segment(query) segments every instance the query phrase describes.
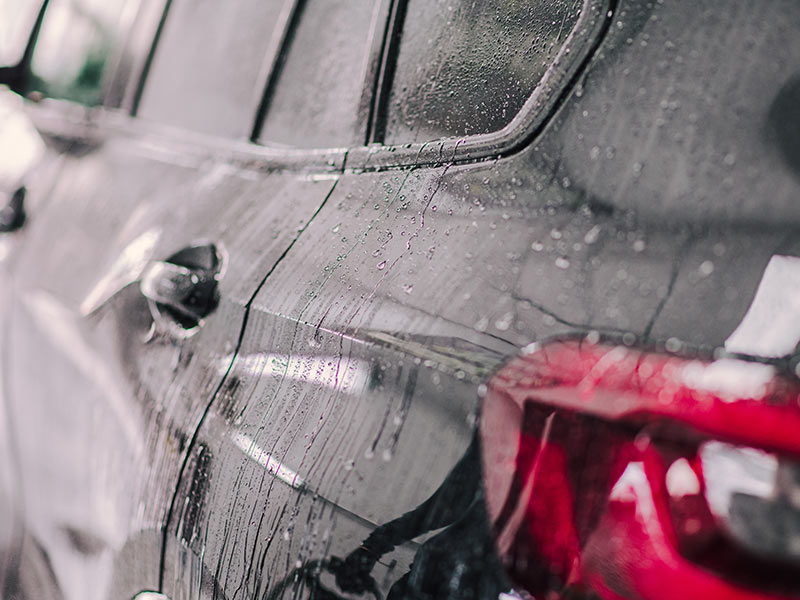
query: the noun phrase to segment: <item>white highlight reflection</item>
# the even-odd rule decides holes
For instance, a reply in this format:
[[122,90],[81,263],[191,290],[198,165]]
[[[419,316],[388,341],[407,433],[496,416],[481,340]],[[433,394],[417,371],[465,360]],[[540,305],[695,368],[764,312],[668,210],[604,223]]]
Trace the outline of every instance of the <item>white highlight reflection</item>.
[[33,125],[23,112],[22,99],[12,92],[6,89],[0,89],[0,188],[7,192],[19,184],[21,179],[36,163],[44,155],[45,145]]
[[240,432],[235,432],[232,436],[232,441],[243,453],[266,469],[271,474],[280,480],[294,488],[299,489],[305,487],[305,481],[294,471],[284,465],[256,444],[254,440],[248,436]]
[[669,468],[666,474],[666,485],[669,495],[675,498],[697,495],[701,490],[701,484],[696,474],[689,463],[685,458],[678,458]]
[[80,311],[82,315],[87,316],[99,308],[113,296],[126,286],[134,282],[138,279],[151,258],[161,233],[159,229],[151,229],[141,234],[126,246],[108,270],[87,295],[81,304]]
[[752,303],[741,323],[725,342],[725,349],[730,352],[735,352],[764,357],[780,357],[791,353],[800,341],[800,258],[788,256],[775,255],[770,260],[765,270]]
[[[370,378],[370,366],[368,362],[346,357],[323,355],[294,355],[266,353],[251,353],[237,357],[233,368],[235,372],[256,377],[279,377],[291,380],[319,385],[344,392],[358,393],[366,386]],[[219,361],[218,369],[222,374],[226,371],[233,356],[229,355]]]
[[692,362],[684,367],[681,374],[683,383],[689,387],[701,391],[712,393],[724,401],[730,402],[748,398],[758,399],[763,397],[775,375],[775,370],[772,366],[758,363],[750,363],[740,360],[726,358],[717,360],[709,364],[702,363],[698,361]]
[[708,441],[702,445],[699,451],[706,485],[705,495],[714,516],[725,517],[729,515],[731,501],[735,494],[743,494],[760,498],[771,498],[774,494],[777,480],[778,460],[774,455],[754,448],[737,446],[717,441]]

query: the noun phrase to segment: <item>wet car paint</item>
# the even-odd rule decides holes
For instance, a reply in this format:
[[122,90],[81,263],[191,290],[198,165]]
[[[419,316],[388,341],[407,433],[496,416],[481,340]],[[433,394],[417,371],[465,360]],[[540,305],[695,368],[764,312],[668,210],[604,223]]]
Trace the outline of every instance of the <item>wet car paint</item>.
[[[113,138],[97,143],[94,150],[68,160],[44,212],[33,211],[15,267],[15,298],[9,321],[8,390],[18,438],[28,533],[40,544],[52,567],[52,586],[68,597],[90,597],[103,591],[124,596],[157,584],[160,560],[161,528],[192,429],[221,380],[220,362],[235,349],[249,298],[259,286],[261,275],[281,256],[305,226],[305,219],[323,202],[336,181],[235,169],[210,159],[192,161],[165,148]],[[213,239],[229,258],[219,281],[221,301],[213,321],[180,339],[171,328],[154,322],[137,282],[148,265],[202,239]],[[269,211],[270,202],[283,204],[286,193],[292,194],[294,210]],[[40,425],[53,419],[59,424],[43,444]],[[258,213],[252,206],[265,186],[272,191],[270,199],[260,200]],[[113,212],[105,211],[111,191],[116,193]],[[88,236],[82,214],[93,221]],[[60,260],[38,265],[48,254]],[[219,198],[237,198],[221,205]]]
[[[318,561],[352,556],[373,531],[424,504],[468,451],[479,412],[479,390],[499,363],[533,340],[598,331],[667,346],[670,339],[710,348],[721,346],[742,321],[772,255],[797,255],[796,181],[792,146],[733,120],[701,118],[722,105],[705,102],[702,73],[685,72],[700,107],[661,105],[662,61],[678,65],[667,42],[683,32],[685,53],[703,66],[698,49],[710,20],[685,23],[686,6],[621,4],[614,12],[608,36],[555,118],[528,148],[514,155],[478,164],[449,164],[441,150],[432,165],[370,172],[356,150],[322,182],[279,166],[275,173],[245,170],[229,153],[203,158],[179,145],[145,143],[132,151],[125,135],[103,141],[68,167],[37,234],[33,224],[16,276],[16,362],[12,372],[22,398],[36,384],[42,412],[58,394],[53,382],[35,378],[46,346],[56,346],[50,365],[74,364],[75,340],[85,341],[95,364],[113,364],[107,379],[123,389],[121,404],[144,412],[145,430],[130,437],[153,455],[133,467],[117,433],[99,440],[118,453],[117,463],[133,473],[139,492],[123,485],[109,501],[119,515],[118,536],[79,536],[51,542],[54,554],[85,555],[95,537],[117,565],[112,589],[131,596],[138,589],[159,588],[173,598],[309,594],[320,583],[337,595],[337,575]],[[231,266],[221,280],[223,305],[193,337],[178,341],[157,337],[145,343],[151,322],[134,283],[147,260],[160,259],[201,238],[224,242]],[[472,560],[454,551],[459,537],[436,537],[428,547],[412,541],[425,527],[409,528],[392,538],[399,549],[381,554],[370,574],[385,593],[405,577],[414,593],[454,597],[487,597],[511,590],[483,544],[487,531],[465,532],[448,522],[450,531],[482,549]],[[736,96],[763,123],[791,90],[789,66],[776,65]],[[692,143],[681,165],[705,165],[715,155],[714,168],[687,169],[657,155],[682,127],[676,115],[657,126],[654,114],[683,108],[697,138],[724,146],[724,153]],[[792,6],[771,3],[754,16],[742,2],[728,22],[730,31],[790,13]],[[93,390],[98,374],[62,367],[61,389]],[[99,430],[72,405],[65,408],[73,420],[69,437],[84,429],[88,440]],[[58,530],[50,497],[28,519]],[[104,237],[74,245],[89,217]],[[105,412],[109,393],[74,395]],[[20,408],[32,432],[40,421],[35,404]],[[116,213],[103,213],[108,191],[121,192]],[[40,442],[34,435],[23,455],[43,458]],[[60,348],[52,336],[65,323],[73,324]],[[55,253],[63,260],[42,271],[42,255]],[[101,413],[100,427],[130,420]],[[98,490],[119,475],[111,470],[99,476]],[[271,232],[279,236],[267,256],[260,255]],[[63,264],[83,264],[96,261],[77,275]],[[94,591],[61,584],[67,595]],[[87,523],[86,515],[70,515],[65,521]],[[236,198],[221,213],[219,198]],[[761,59],[772,47],[750,48]],[[355,585],[339,572],[338,586]],[[36,330],[46,344],[25,338]],[[85,189],[99,173],[104,182]],[[27,483],[33,491],[53,484]],[[76,198],[86,203],[84,222]],[[297,219],[282,216],[289,205]],[[475,524],[482,516],[465,511]]]
[[[582,208],[554,210],[532,206],[525,187],[512,182],[521,170],[510,166],[527,158],[526,154],[488,166],[443,167],[406,173],[345,174],[329,201],[292,251],[305,254],[300,272],[290,253],[267,281],[255,304],[238,360],[248,367],[234,370],[236,395],[218,400],[230,412],[227,437],[219,420],[200,428],[190,481],[183,480],[178,499],[185,508],[168,535],[167,565],[211,555],[215,562],[195,565],[199,572],[212,572],[215,585],[256,595],[295,566],[320,555],[342,557],[357,549],[370,530],[325,510],[332,497],[343,511],[369,516],[373,526],[388,522],[419,505],[433,490],[407,478],[417,469],[437,486],[468,445],[467,423],[476,421],[478,389],[494,362],[483,360],[484,369],[473,371],[417,338],[446,340],[444,347],[470,343],[503,355],[533,339],[594,330],[646,340],[682,274],[697,287],[720,286],[719,278],[706,285],[699,268],[717,243],[731,245],[726,257],[715,257],[717,279],[727,272],[739,290],[749,264],[753,284],[738,303],[728,300],[723,322],[705,330],[709,348],[722,343],[745,314],[762,270],[786,233],[706,232],[620,224],[620,220]],[[293,491],[246,456],[256,448],[309,483],[308,489]],[[185,580],[178,571],[164,579],[170,597],[194,597],[203,586],[201,575]],[[364,363],[381,370],[386,397],[349,373]],[[417,360],[423,376],[439,385],[416,385],[408,401],[399,402],[409,388],[401,370]],[[387,590],[409,570],[399,553],[384,558],[398,561],[394,573],[384,574],[379,562],[373,574]],[[416,593],[444,594],[453,572],[440,565],[439,577]],[[378,338],[403,351],[400,358],[381,357],[377,350],[359,349]],[[457,598],[477,590],[474,571],[450,592]],[[218,495],[244,503],[242,509],[217,515]],[[453,393],[464,408],[459,418],[443,410]],[[503,580],[486,567],[490,559],[483,555],[477,567],[486,578]],[[229,438],[248,431],[246,452]],[[255,532],[240,521],[248,514],[259,520]],[[394,427],[378,427],[381,407]],[[428,417],[425,404],[432,401],[440,408]],[[270,353],[259,352],[264,340],[270,340]],[[320,359],[314,346],[331,347]],[[376,199],[352,206],[350,198]],[[416,494],[405,500],[400,491],[412,489]],[[332,491],[316,477],[331,478]],[[328,248],[339,245],[333,260]],[[197,494],[206,487],[216,494]],[[495,580],[493,592],[504,591]]]
[[[668,31],[669,24],[685,32],[686,24],[669,16],[686,12],[622,6],[597,59],[559,115],[532,147],[513,157],[475,166],[455,165],[374,173],[346,173],[329,201],[293,250],[304,257],[293,261],[291,252],[268,281],[253,306],[257,312],[242,348],[256,349],[267,338],[290,359],[276,367],[266,355],[235,379],[249,408],[231,428],[256,428],[253,443],[305,481],[313,481],[315,448],[343,435],[331,424],[342,401],[332,403],[329,416],[315,404],[314,359],[303,359],[317,332],[322,341],[337,331],[342,350],[332,353],[333,364],[345,370],[354,362],[350,336],[367,344],[378,331],[401,331],[400,340],[426,335],[466,339],[481,347],[514,346],[567,333],[604,332],[665,345],[679,341],[712,349],[723,344],[745,315],[764,270],[774,253],[792,253],[798,224],[789,195],[759,193],[759,187],[772,178],[752,176],[737,183],[736,196],[697,200],[698,214],[678,196],[660,201],[655,191],[671,192],[647,176],[661,177],[666,168],[650,166],[626,183],[629,204],[617,206],[617,190],[606,191],[583,180],[585,169],[625,170],[623,155],[638,132],[624,127],[636,112],[634,102],[620,107],[619,117],[587,119],[604,101],[604,88],[615,89],[607,64],[634,83],[633,66],[645,60],[626,39],[646,25]],[[214,572],[215,586],[256,594],[315,555],[340,556],[359,547],[358,528],[327,515],[324,506],[331,495],[316,483],[293,495],[268,472],[261,472],[217,431],[218,425],[199,430],[202,452],[197,449],[192,484],[184,480],[179,495],[195,517],[171,526],[166,560],[183,564],[187,553],[197,561],[208,548],[215,561],[195,568]],[[378,499],[387,487],[372,483],[373,473],[388,469],[401,479],[412,451],[388,448],[387,465],[381,465],[370,444],[348,439],[350,454],[339,452],[339,495]],[[241,514],[259,515],[257,533],[226,516],[194,509],[199,497],[191,494],[205,481],[251,508]],[[413,435],[431,449],[417,462],[443,461],[445,473],[455,460],[442,456],[455,422],[442,420],[430,434]],[[610,159],[600,167],[592,155],[594,126],[608,122],[623,124]],[[417,400],[454,389],[456,377],[434,352],[427,365],[428,376],[445,382],[437,392],[413,394],[410,411],[422,411]],[[374,525],[394,520],[433,492],[429,487],[407,502],[394,493],[392,507],[375,512]],[[164,580],[173,597],[191,597],[204,587],[200,573],[188,584],[177,569]],[[751,130],[739,131],[736,123],[702,122],[698,126],[737,133],[737,144],[761,144],[767,157],[771,147]],[[454,572],[442,568],[438,580],[415,592],[469,596],[478,587],[446,587]],[[279,430],[273,422],[283,385],[294,391],[291,416]],[[274,489],[298,500],[282,514],[269,509],[271,493],[263,494],[263,486]],[[700,171],[685,175],[687,188],[701,190],[718,176]],[[779,161],[767,163],[789,192],[797,184]],[[376,576],[386,591],[408,571],[387,574],[378,566]],[[779,72],[770,88],[759,87],[764,110],[780,87]],[[756,210],[736,200],[749,192],[766,205]],[[463,392],[463,401],[478,397],[479,377]],[[375,395],[365,390],[354,402],[372,402]],[[652,125],[654,131],[675,132],[668,124]],[[401,377],[394,387],[396,397],[405,386]],[[389,359],[384,368],[391,373],[398,368]],[[211,497],[204,502],[211,510],[218,502]],[[690,30],[701,36],[703,23]],[[401,424],[407,415],[395,408]],[[594,73],[603,83],[593,87]],[[272,324],[288,317],[289,325]],[[460,452],[469,444],[462,436]],[[323,461],[329,470],[338,463]],[[268,553],[278,543],[281,551]]]
[[[4,154],[0,171],[0,194],[9,207],[14,196],[23,196],[23,218],[12,218],[0,239],[0,321],[0,364],[4,365],[0,370],[0,462],[2,477],[0,483],[0,564],[0,589],[7,590],[15,587],[16,569],[22,560],[24,528],[22,518],[24,511],[24,501],[21,491],[22,474],[14,415],[8,401],[9,383],[6,376],[10,350],[8,341],[10,313],[14,295],[10,284],[19,249],[23,242],[21,228],[27,219],[26,211],[40,209],[45,203],[42,198],[48,194],[59,172],[62,160],[58,154],[49,150],[33,123],[22,113],[22,100],[4,89],[0,95],[0,107],[3,125],[0,129],[0,141]],[[35,172],[36,178],[28,177]]]

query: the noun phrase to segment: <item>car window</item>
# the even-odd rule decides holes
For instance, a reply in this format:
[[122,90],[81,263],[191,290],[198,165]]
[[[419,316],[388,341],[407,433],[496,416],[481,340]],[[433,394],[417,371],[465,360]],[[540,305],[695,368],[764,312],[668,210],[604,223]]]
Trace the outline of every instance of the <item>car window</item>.
[[265,107],[265,117],[258,142],[270,145],[287,145],[297,147],[335,147],[364,142],[361,126],[367,117],[359,115],[359,106],[367,72],[370,40],[380,3],[375,0],[326,0],[322,2],[304,2],[297,28],[284,50],[285,58],[274,76],[276,83],[273,94],[268,90]]
[[11,66],[17,64],[21,59],[41,3],[39,0],[0,0],[0,66]]
[[264,81],[260,76],[267,52],[280,32],[280,17],[286,0],[228,0],[223,3],[212,0],[173,0],[169,9],[137,111],[140,116],[200,132],[231,137],[249,137]]
[[580,0],[533,1],[513,0],[408,0],[393,83],[387,102],[384,141],[391,144],[421,142],[442,137],[482,134],[500,130],[514,118],[563,47],[579,16],[582,4]]
[[103,85],[107,61],[116,45],[125,25],[124,7],[129,4],[128,0],[52,0],[48,6],[32,59],[30,89],[52,98],[64,99],[87,105],[101,104],[103,93]]

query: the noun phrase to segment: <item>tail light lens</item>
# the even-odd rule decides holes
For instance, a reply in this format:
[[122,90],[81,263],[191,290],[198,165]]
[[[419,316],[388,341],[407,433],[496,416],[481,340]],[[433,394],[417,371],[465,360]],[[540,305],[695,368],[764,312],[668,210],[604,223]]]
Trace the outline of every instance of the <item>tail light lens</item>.
[[537,597],[554,598],[581,592],[603,598],[703,599],[716,598],[756,599],[800,597],[800,417],[800,384],[777,373],[772,366],[733,359],[696,360],[608,345],[569,340],[538,347],[508,363],[488,384],[481,422],[482,459],[488,512],[498,553],[515,584]]

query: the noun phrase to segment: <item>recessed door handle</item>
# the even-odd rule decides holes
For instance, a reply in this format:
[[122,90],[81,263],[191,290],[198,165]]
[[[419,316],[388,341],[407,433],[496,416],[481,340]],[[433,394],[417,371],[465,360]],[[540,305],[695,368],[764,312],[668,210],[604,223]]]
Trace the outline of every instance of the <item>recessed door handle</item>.
[[21,228],[25,222],[26,216],[24,208],[24,202],[26,194],[26,188],[23,186],[17,189],[11,196],[6,204],[0,211],[0,233],[7,233],[15,231]]
[[202,324],[203,319],[213,311],[219,303],[218,283],[221,269],[221,257],[215,244],[204,244],[185,248],[163,261],[152,262],[145,269],[140,280],[139,287],[142,294],[148,300],[154,319],[158,322],[168,321],[167,325],[177,326],[185,330],[190,330]]

